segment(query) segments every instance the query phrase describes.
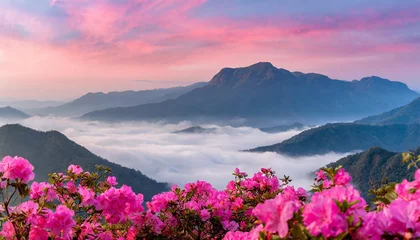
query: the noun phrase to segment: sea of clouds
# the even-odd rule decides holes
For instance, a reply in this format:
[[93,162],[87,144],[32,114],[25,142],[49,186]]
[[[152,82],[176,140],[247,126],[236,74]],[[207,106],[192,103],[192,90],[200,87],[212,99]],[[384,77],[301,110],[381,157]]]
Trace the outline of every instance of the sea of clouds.
[[115,124],[96,122],[83,122],[67,118],[45,117],[33,117],[18,122],[25,126],[41,131],[55,130],[60,131],[72,140],[98,155],[110,161],[139,170],[148,176],[159,181],[180,185],[199,180],[205,180],[211,182],[215,188],[221,189],[225,187],[227,182],[233,178],[232,173],[236,167],[248,173],[255,173],[262,167],[271,167],[276,171],[278,176],[289,175],[293,180],[292,185],[309,188],[313,179],[311,172],[329,163],[337,160],[347,155],[334,153],[304,157],[290,157],[268,152],[262,153],[241,152],[240,150],[249,149],[259,146],[274,144],[281,142],[299,133],[295,130],[274,134],[264,133],[255,128],[206,125],[202,127],[216,128],[215,133],[197,134],[173,134],[174,131],[181,130],[192,126],[191,122],[183,122],[176,124],[154,123],[143,122],[133,123],[121,123]]

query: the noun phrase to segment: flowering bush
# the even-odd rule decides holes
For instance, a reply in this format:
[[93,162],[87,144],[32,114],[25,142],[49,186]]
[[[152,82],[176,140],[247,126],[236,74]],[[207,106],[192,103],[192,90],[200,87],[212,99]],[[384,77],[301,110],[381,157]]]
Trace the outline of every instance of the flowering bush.
[[[308,194],[304,189],[288,186],[291,180],[287,177],[279,179],[271,169],[263,169],[251,177],[237,169],[233,173],[235,179],[229,182],[225,190],[216,190],[209,183],[202,181],[186,184],[184,188],[173,186],[171,191],[155,195],[150,202],[143,204],[143,195],[134,193],[130,187],[124,185],[118,188],[117,179],[110,175],[110,169],[99,165],[96,172],[85,172],[80,166],[70,165],[66,172],[50,174],[50,182],[32,182],[29,188],[29,181],[34,179],[33,166],[25,159],[18,157],[5,157],[0,163],[0,186],[2,201],[0,208],[1,237],[5,239],[196,239],[343,239],[420,239],[420,169],[416,172],[414,182],[404,180],[401,184],[387,185],[373,191],[377,195],[373,205],[368,205],[351,183],[351,176],[342,168],[324,168],[317,172],[312,191]],[[411,156],[404,156],[405,161],[414,167],[416,163]]]

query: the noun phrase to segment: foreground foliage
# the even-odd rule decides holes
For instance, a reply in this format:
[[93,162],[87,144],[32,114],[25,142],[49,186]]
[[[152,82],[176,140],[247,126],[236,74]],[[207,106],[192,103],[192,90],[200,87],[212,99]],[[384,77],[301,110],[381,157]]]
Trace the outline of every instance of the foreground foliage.
[[[352,177],[342,168],[324,168],[317,172],[312,191],[308,194],[304,189],[288,186],[291,180],[287,177],[279,179],[271,169],[263,169],[251,177],[237,168],[233,174],[235,179],[229,182],[225,190],[216,190],[209,183],[202,181],[186,184],[184,188],[173,186],[171,191],[156,195],[144,205],[142,194],[135,194],[129,186],[117,187],[117,179],[110,175],[110,168],[98,166],[96,172],[85,172],[80,166],[70,165],[67,172],[50,174],[50,182],[32,182],[29,189],[29,182],[34,179],[33,167],[27,159],[7,156],[0,163],[0,186],[2,202],[0,206],[1,237],[7,239],[214,239],[375,239],[420,239],[420,170],[416,171],[414,181],[410,182],[406,180],[399,184],[387,184],[371,191],[375,196],[375,202],[369,206],[356,189],[350,184]],[[403,161],[415,167],[420,158],[416,159],[411,154],[406,154]]]

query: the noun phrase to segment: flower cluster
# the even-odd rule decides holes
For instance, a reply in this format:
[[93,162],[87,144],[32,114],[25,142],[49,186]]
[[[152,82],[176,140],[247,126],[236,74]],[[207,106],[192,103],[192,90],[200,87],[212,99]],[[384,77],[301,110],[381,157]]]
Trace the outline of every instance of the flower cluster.
[[0,163],[0,189],[3,201],[0,205],[0,221],[1,225],[0,238],[9,239],[200,239],[243,239],[247,240],[286,239],[420,239],[420,169],[416,172],[414,181],[410,182],[406,180],[399,184],[384,186],[374,203],[369,205],[351,184],[351,176],[342,168],[324,168],[317,172],[312,191],[306,193],[305,189],[288,186],[291,181],[288,177],[278,178],[273,170],[263,168],[251,177],[236,168],[233,174],[235,179],[229,182],[224,190],[217,190],[209,183],[202,181],[187,184],[182,188],[174,185],[170,191],[156,195],[147,203],[143,203],[143,195],[134,193],[130,187],[125,185],[118,187],[117,179],[109,175],[110,169],[98,165],[96,172],[86,172],[80,166],[70,165],[66,172],[50,174],[49,182],[29,182],[34,179],[33,167],[28,160],[18,157],[5,157]]

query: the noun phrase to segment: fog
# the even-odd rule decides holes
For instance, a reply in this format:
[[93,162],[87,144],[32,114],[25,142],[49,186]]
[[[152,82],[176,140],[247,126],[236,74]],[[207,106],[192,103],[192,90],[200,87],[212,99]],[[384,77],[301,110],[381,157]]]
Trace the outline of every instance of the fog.
[[113,124],[96,122],[82,122],[65,118],[43,117],[33,117],[18,122],[25,126],[41,131],[54,130],[60,131],[72,140],[85,147],[94,153],[110,161],[139,170],[151,178],[173,184],[183,185],[188,182],[203,180],[211,182],[215,188],[221,189],[225,187],[227,182],[232,179],[232,172],[237,167],[248,173],[254,173],[262,167],[271,167],[276,171],[278,176],[289,175],[293,180],[292,184],[296,186],[302,186],[307,188],[311,185],[313,176],[309,174],[316,169],[341,158],[349,154],[339,154],[333,153],[300,158],[283,156],[275,153],[251,153],[238,151],[265,145],[278,143],[299,133],[294,130],[282,133],[270,134],[262,132],[257,129],[248,127],[239,127],[235,128],[227,126],[205,125],[201,127],[216,128],[215,133],[201,134],[176,134],[172,133],[192,126],[190,122],[182,122],[177,124],[151,123],[146,122]]

